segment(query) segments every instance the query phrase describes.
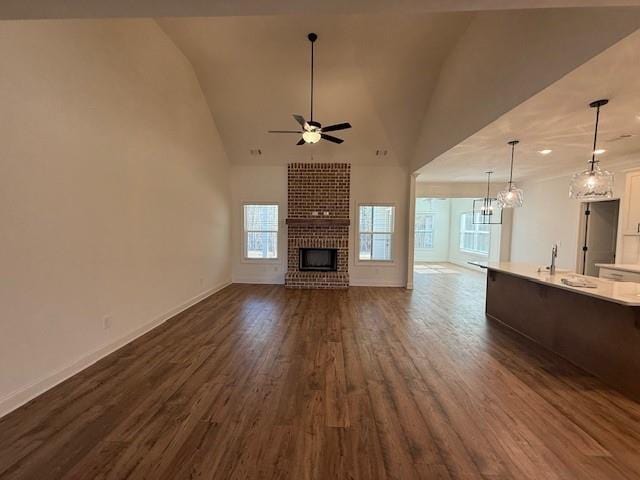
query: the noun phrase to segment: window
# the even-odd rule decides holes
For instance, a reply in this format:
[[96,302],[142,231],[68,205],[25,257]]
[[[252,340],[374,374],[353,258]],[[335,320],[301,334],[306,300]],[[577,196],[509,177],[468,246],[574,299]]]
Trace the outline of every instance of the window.
[[415,248],[425,249],[429,249],[433,248],[434,232],[433,233],[434,221],[434,215],[432,214],[417,213],[415,221]]
[[490,225],[486,224],[473,224],[473,212],[467,212],[460,215],[460,250],[484,255],[488,255],[490,242]]
[[417,212],[430,212],[434,211],[434,199],[425,197],[417,197],[416,199],[415,208]]
[[394,221],[395,207],[388,205],[361,205],[359,209],[359,260],[366,261],[392,261],[392,241],[394,229]]
[[244,257],[247,259],[277,259],[278,253],[278,205],[272,204],[244,204]]

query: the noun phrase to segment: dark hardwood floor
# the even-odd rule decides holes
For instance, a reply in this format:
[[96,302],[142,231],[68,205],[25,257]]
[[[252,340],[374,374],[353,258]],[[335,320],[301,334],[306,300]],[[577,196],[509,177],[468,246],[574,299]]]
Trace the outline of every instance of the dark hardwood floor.
[[4,479],[181,479],[186,478],[251,479],[452,479],[640,479],[640,406],[562,360],[497,325],[484,320],[484,275],[473,272],[458,274],[417,274],[415,291],[391,288],[351,288],[347,291],[298,291],[276,286],[232,285],[0,420],[0,477]]

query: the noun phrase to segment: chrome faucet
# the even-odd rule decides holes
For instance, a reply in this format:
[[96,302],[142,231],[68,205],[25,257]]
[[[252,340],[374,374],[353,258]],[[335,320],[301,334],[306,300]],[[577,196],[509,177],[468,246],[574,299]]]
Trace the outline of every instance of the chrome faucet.
[[556,270],[556,260],[558,253],[558,245],[554,244],[552,248],[551,255],[551,264],[549,268],[549,271],[551,275],[555,274]]

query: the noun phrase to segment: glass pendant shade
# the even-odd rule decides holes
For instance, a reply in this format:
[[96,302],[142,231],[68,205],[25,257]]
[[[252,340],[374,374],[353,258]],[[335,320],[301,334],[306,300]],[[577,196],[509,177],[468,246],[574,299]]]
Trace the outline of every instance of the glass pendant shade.
[[582,172],[573,175],[570,185],[570,198],[582,200],[605,199],[609,199],[613,197],[613,184],[614,178],[613,174],[605,170],[600,169],[599,165],[595,163]]
[[602,170],[599,166],[599,160],[596,159],[596,155],[605,151],[597,148],[597,138],[600,115],[600,108],[608,103],[608,99],[601,99],[590,103],[590,107],[596,109],[596,117],[592,152],[592,156],[589,162],[589,167],[584,171],[574,174],[572,177],[569,190],[569,195],[571,199],[586,200],[609,199],[613,197],[613,187],[614,175],[606,170]]
[[523,206],[523,190],[517,187],[513,184],[509,184],[506,189],[502,191],[497,194],[497,203],[500,208],[515,208]]
[[521,207],[523,203],[523,190],[516,187],[513,183],[513,168],[514,164],[515,146],[520,142],[517,140],[513,140],[507,143],[511,146],[511,158],[509,182],[507,184],[505,189],[497,194],[497,204],[501,209],[508,208],[514,208]]

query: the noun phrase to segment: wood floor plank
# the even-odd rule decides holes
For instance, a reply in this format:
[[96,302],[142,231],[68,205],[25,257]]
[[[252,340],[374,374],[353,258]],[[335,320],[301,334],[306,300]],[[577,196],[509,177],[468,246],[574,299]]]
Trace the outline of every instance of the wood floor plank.
[[277,285],[232,285],[192,307],[0,420],[0,479],[8,479],[315,479],[494,479],[640,479],[640,406],[563,360],[488,319],[484,315],[484,275],[451,266],[446,274],[416,275],[415,289],[353,287],[345,291],[289,290]]
[[329,341],[327,345],[327,362],[325,368],[325,388],[326,418],[327,426],[344,428],[350,426],[349,411],[349,407],[346,396],[347,392],[344,360],[342,343],[334,342]]

